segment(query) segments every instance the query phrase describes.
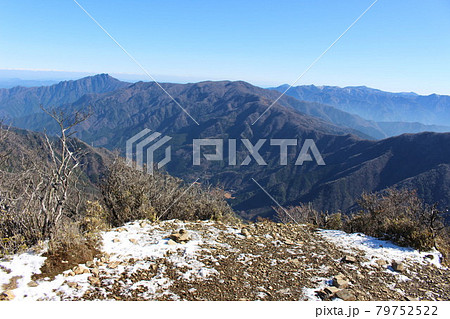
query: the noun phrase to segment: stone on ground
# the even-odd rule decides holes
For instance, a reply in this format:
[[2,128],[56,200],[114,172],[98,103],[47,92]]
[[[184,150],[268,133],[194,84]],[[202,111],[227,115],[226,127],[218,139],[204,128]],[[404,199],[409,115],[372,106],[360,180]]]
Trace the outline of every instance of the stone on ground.
[[345,301],[355,301],[356,299],[355,295],[349,290],[348,289],[345,289],[337,291],[335,295],[339,298]]
[[343,289],[348,287],[349,286],[349,282],[347,278],[343,275],[341,274],[339,274],[334,277],[332,282],[335,287]]
[[187,242],[192,239],[191,238],[190,234],[184,229],[179,229],[181,230],[172,233],[169,237],[172,240],[178,243],[183,243]]
[[356,261],[357,261],[355,257],[348,255],[346,255],[342,260],[343,262],[348,263],[356,263]]
[[392,264],[392,269],[397,272],[403,272],[405,271],[405,267],[403,263],[395,261],[393,261]]
[[77,265],[79,266],[75,266],[73,269],[74,274],[77,275],[88,273],[90,273],[90,270],[84,266],[82,265]]

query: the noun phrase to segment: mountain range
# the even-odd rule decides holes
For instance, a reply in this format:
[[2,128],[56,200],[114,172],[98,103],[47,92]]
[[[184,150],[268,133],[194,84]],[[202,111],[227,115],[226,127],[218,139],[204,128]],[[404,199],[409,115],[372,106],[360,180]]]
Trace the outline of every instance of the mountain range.
[[[80,80],[70,81],[64,81],[50,86],[32,87],[16,87],[9,89],[0,89],[0,117],[12,119],[26,117],[39,112],[39,106],[58,106],[75,102],[86,94],[100,94],[114,91],[120,88],[129,87],[131,83],[120,81],[106,74],[101,74],[96,76],[87,77]],[[292,96],[296,99],[282,99],[277,102],[284,106],[291,107],[303,113],[314,116],[337,125],[347,127],[354,130],[353,132],[362,137],[372,139],[380,139],[407,133],[416,133],[428,131],[439,132],[450,132],[450,126],[440,125],[427,125],[417,122],[407,122],[403,120],[395,122],[375,121],[364,118],[365,112],[353,114],[337,103],[326,97],[334,93],[324,93],[324,97],[319,94],[304,94],[299,91],[305,87],[296,87],[289,90],[286,94]],[[277,96],[269,90],[258,88],[261,96],[274,100]],[[318,87],[308,86],[309,91],[320,91]],[[282,92],[286,86],[281,86],[275,89]],[[392,101],[386,103],[391,106]],[[340,97],[339,91],[335,94]],[[410,115],[405,114],[405,119]],[[445,103],[445,97],[441,97]],[[382,91],[372,90],[376,92]]]
[[[388,126],[395,127],[400,122],[411,122],[409,129],[403,125],[400,129],[418,130],[449,131],[450,115],[450,96],[432,94],[427,96],[419,95],[415,93],[392,93],[370,88],[364,86],[352,87],[320,86],[310,85],[290,87],[286,84],[272,89],[280,92],[284,92],[289,88],[286,94],[300,100],[320,103],[332,106],[346,112],[359,115],[363,118],[378,122],[382,122],[381,128]],[[401,132],[398,129],[396,133]],[[416,133],[412,131],[408,133]]]
[[82,80],[61,81],[60,83],[49,86],[29,87],[19,86],[7,89],[0,89],[0,117],[10,119],[40,112],[40,105],[45,107],[50,106],[59,106],[63,104],[74,102],[86,94],[91,93],[103,93],[112,91],[129,85],[129,83],[123,82],[104,74],[101,74],[96,76],[83,78]]
[[[126,140],[146,127],[171,137],[172,161],[165,167],[169,173],[191,182],[198,178],[203,182],[220,185],[234,195],[230,202],[242,217],[250,219],[260,216],[272,217],[273,202],[255,182],[256,181],[282,205],[294,205],[300,202],[311,202],[318,209],[331,212],[352,210],[355,206],[355,201],[363,192],[380,191],[388,187],[408,187],[417,189],[420,196],[430,203],[438,202],[442,207],[450,206],[450,133],[434,133],[406,134],[376,141],[369,132],[355,129],[357,125],[364,127],[366,120],[328,105],[312,102],[301,101],[290,96],[284,96],[274,105],[270,107],[279,95],[277,91],[263,89],[241,81],[204,82],[187,84],[160,84],[200,125],[187,116],[157,84],[151,82],[123,83],[104,74],[97,77],[68,82],[62,85],[33,91],[57,92],[54,99],[45,94],[45,104],[59,99],[58,106],[69,114],[77,110],[91,110],[92,116],[78,127],[76,136],[87,143],[112,150],[118,149],[124,154]],[[325,162],[326,166],[319,166],[312,162],[306,162],[301,166],[293,164],[299,152],[299,147],[288,148],[288,166],[280,165],[278,149],[266,143],[258,151],[268,164],[260,167],[253,159],[248,165],[228,165],[227,161],[222,162],[202,161],[200,166],[192,166],[192,142],[196,138],[248,139],[253,145],[260,139],[298,139],[300,144],[306,139],[313,139]],[[52,121],[44,113],[30,113],[37,108],[16,96],[15,100],[22,110],[30,110],[29,114],[14,119],[14,125],[31,130],[52,132]],[[237,164],[241,163],[248,153],[243,143],[237,143]],[[0,109],[8,112],[8,105],[1,102]],[[267,109],[266,113],[253,125],[254,121]],[[353,126],[338,124],[353,121]],[[225,147],[225,159],[229,153]],[[77,92],[72,92],[74,87],[79,88]]]

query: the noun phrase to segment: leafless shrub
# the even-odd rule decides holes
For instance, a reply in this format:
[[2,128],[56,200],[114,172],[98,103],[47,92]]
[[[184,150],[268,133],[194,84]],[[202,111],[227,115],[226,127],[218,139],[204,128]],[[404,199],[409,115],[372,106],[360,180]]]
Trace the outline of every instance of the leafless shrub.
[[274,207],[277,213],[277,217],[281,222],[286,223],[290,223],[294,222],[300,224],[311,224],[317,227],[323,227],[326,222],[326,214],[325,214],[314,209],[311,203],[303,204],[305,203],[301,203],[297,206],[290,206],[284,209],[278,207]]
[[[30,246],[43,239],[56,238],[53,233],[60,227],[69,215],[76,215],[81,201],[81,197],[77,187],[80,159],[83,154],[71,144],[69,131],[76,125],[85,120],[86,116],[78,113],[73,117],[73,121],[69,123],[66,117],[60,112],[42,109],[55,120],[60,129],[60,138],[56,140],[45,135],[41,144],[40,156],[31,151],[26,154],[16,154],[12,156],[6,151],[6,159],[0,170],[1,179],[0,184],[0,251],[11,253],[25,247]],[[10,145],[3,143],[6,150],[17,147],[17,141],[10,141]],[[7,137],[2,127],[0,137],[4,142]]]
[[222,196],[211,187],[205,188],[198,185],[185,185],[182,180],[161,172],[155,171],[153,176],[127,166],[122,158],[117,158],[111,167],[102,186],[102,192],[108,215],[108,221],[112,226],[117,226],[132,220],[147,219],[154,221],[162,219],[179,219],[184,220],[233,218],[234,214]]
[[68,218],[64,218],[63,220],[54,227],[50,237],[48,248],[48,254],[50,255],[65,251],[66,252],[72,251],[81,248],[85,245],[87,241],[80,229],[80,224]]
[[276,218],[283,223],[289,223],[308,224],[314,226],[315,228],[336,229],[342,229],[343,225],[343,221],[341,213],[330,214],[327,212],[322,212],[314,209],[312,203],[301,203],[297,206],[290,206],[286,208],[273,207],[276,212]]
[[107,221],[108,217],[106,211],[99,201],[97,200],[95,201],[88,201],[86,202],[84,215],[80,226],[86,238],[93,242],[97,242],[99,240],[99,236],[100,232],[108,229],[109,225]]
[[328,229],[338,230],[342,229],[344,225],[344,221],[341,213],[334,213],[336,214],[327,215],[325,218],[325,224],[323,228]]
[[361,198],[358,202],[360,209],[356,214],[352,215],[346,225],[346,230],[352,232],[361,232],[375,237],[388,239],[404,246],[409,246],[423,250],[428,250],[436,247],[436,241],[438,237],[442,238],[444,229],[443,216],[443,212],[438,210],[436,205],[430,206],[424,204],[422,200],[418,197],[415,191],[405,189],[401,190],[391,188],[380,194],[373,193],[369,194],[363,194]]

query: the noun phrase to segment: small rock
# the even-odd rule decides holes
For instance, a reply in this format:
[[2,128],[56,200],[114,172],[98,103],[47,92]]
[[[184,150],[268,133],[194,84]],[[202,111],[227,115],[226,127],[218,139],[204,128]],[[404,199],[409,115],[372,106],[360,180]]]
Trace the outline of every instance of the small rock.
[[158,268],[157,264],[151,264],[150,269],[151,267],[152,271],[156,272]]
[[98,286],[100,286],[101,283],[99,278],[94,276],[90,276],[88,279],[88,281],[89,281],[91,285]]
[[90,270],[84,266],[80,265],[76,266],[73,269],[74,274],[77,275],[88,273],[90,273]]
[[186,230],[182,229],[173,233],[168,237],[172,240],[179,243],[188,241],[191,239],[190,235]]
[[108,266],[110,269],[114,269],[118,267],[120,263],[119,261],[114,261],[110,263],[109,262]]
[[347,280],[343,279],[338,279],[334,278],[333,281],[333,285],[338,288],[344,288],[348,287],[349,283]]
[[403,272],[405,271],[405,267],[403,263],[394,261],[393,263],[392,261],[392,267],[394,271],[399,272]]
[[130,237],[129,241],[134,244],[137,244],[138,243],[137,239],[131,238]]
[[92,261],[87,261],[86,264],[87,267],[92,268],[94,266],[94,262]]
[[380,268],[386,266],[387,264],[387,262],[383,259],[377,259],[375,262]]
[[405,296],[405,300],[408,301],[419,301],[419,299],[415,297]]
[[167,243],[169,245],[176,245],[177,244],[174,240],[170,239],[169,239]]
[[66,282],[66,283],[69,287],[74,289],[78,288],[78,283],[74,282]]
[[316,297],[317,295],[320,299],[325,300],[329,300],[330,296],[327,292],[324,291],[326,290],[317,290],[319,291],[315,291]]
[[356,261],[357,261],[355,257],[348,255],[346,255],[342,260],[342,262],[349,263],[356,263]]
[[284,242],[286,245],[294,245],[295,244],[292,240],[288,239],[285,239]]
[[428,259],[433,260],[434,259],[434,255],[430,254],[428,254],[424,256],[424,259]]
[[418,288],[419,291],[423,293],[427,293],[429,291],[426,289],[422,288]]
[[117,238],[115,238],[111,241],[114,243],[117,243],[121,241]]
[[326,287],[324,290],[324,292],[328,295],[332,296],[336,294],[336,293],[341,290],[340,289],[336,287],[330,286],[332,287]]
[[189,234],[190,233],[185,232],[184,234],[183,232],[179,238],[180,241],[182,241],[186,242],[190,240],[191,238]]
[[93,268],[91,271],[92,274],[96,277],[100,276],[99,275],[99,269],[97,268]]
[[298,259],[294,259],[290,260],[290,262],[291,263],[297,268],[299,268],[301,265],[302,264],[300,260]]
[[248,238],[249,237],[251,236],[250,233],[247,228],[242,228],[241,230],[241,234]]
[[335,293],[335,296],[345,301],[355,301],[356,299],[355,295],[349,290],[347,289],[342,289],[344,290],[340,290]]
[[7,290],[0,294],[0,300],[5,301],[9,301],[14,299],[15,297],[14,293],[10,290]]
[[38,285],[38,283],[34,281],[30,281],[27,285],[29,286],[27,287],[37,287]]
[[341,274],[339,274],[335,276],[332,281],[333,286],[343,289],[348,287],[349,286],[349,282],[345,276]]
[[121,232],[128,231],[124,228],[121,228],[117,229],[117,232]]
[[108,262],[109,258],[110,257],[103,256],[100,258],[100,262],[104,263]]

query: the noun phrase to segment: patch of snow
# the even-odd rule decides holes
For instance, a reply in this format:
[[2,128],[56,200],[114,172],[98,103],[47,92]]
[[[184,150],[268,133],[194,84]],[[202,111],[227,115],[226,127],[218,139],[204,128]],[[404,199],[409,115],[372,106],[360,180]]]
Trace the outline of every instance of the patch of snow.
[[[354,233],[350,234],[337,230],[320,230],[319,232],[322,237],[335,244],[346,252],[353,253],[355,248],[363,251],[366,257],[371,260],[370,264],[374,264],[376,259],[383,259],[390,263],[393,260],[400,262],[405,261],[415,262],[421,264],[431,263],[438,267],[442,267],[440,261],[442,254],[435,250],[428,252],[423,252],[407,247],[401,247],[389,241],[382,240],[359,233]],[[426,255],[432,255],[434,259],[425,259]]]
[[311,301],[322,301],[322,299],[321,298],[317,296],[316,292],[322,290],[326,287],[330,286],[331,282],[329,278],[318,277],[314,277],[310,279],[318,283],[318,285],[314,288],[303,288],[302,295],[303,293],[304,299],[304,300]]

